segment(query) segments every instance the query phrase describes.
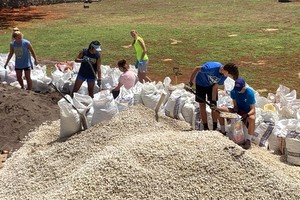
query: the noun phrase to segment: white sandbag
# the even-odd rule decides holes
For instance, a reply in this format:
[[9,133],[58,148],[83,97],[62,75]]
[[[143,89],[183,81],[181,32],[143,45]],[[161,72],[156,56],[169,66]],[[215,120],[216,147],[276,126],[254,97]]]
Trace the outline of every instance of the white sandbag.
[[138,81],[135,85],[131,90],[132,90],[134,96],[134,100],[133,104],[135,105],[139,104],[143,104],[141,93],[142,89],[143,89],[143,85],[142,83]]
[[267,142],[274,129],[274,124],[272,123],[267,123],[263,122],[258,125],[260,126],[257,126],[251,140],[253,143],[262,147],[266,147],[268,144]]
[[204,127],[203,126],[201,122],[201,118],[199,105],[198,103],[194,103],[195,107],[192,117],[192,129],[195,130],[203,130]]
[[263,108],[263,110],[261,110],[261,115],[263,119],[263,121],[275,124],[275,123],[279,121],[280,118],[278,113],[276,109],[273,105],[274,104],[265,104]]
[[145,106],[153,110],[155,109],[157,102],[158,102],[161,95],[161,91],[159,91],[156,87],[152,81],[152,83],[148,82],[147,82],[145,83],[144,84],[141,93],[141,97],[143,102]]
[[16,74],[16,73],[13,69],[13,71],[8,70],[7,72],[6,81],[8,84],[12,83],[16,81],[17,81]]
[[263,109],[265,105],[269,103],[267,98],[265,97],[260,96],[256,98],[256,105],[255,103],[256,108],[260,108]]
[[94,111],[92,119],[92,126],[100,122],[106,121],[111,119],[114,115],[118,113],[118,108],[112,95],[109,90],[105,90],[103,91],[95,94],[93,101],[94,99],[93,105]]
[[0,69],[0,82],[6,82],[7,76],[7,70],[2,67]]
[[116,103],[118,107],[118,111],[120,112],[126,110],[131,106],[133,105],[134,101],[134,95],[131,89],[129,90],[128,90],[123,86],[120,88],[120,92],[118,96],[115,100]]
[[[88,95],[81,94],[77,93],[74,93],[73,100],[73,105],[77,108],[80,113],[86,116],[87,116],[87,114],[92,107],[93,105],[93,99]],[[88,129],[91,125],[91,123],[88,123]]]
[[295,119],[282,119],[284,120],[279,120],[275,125],[273,132],[268,139],[269,147],[270,150],[275,152],[279,152],[282,153],[283,151],[282,152],[284,138],[286,138],[287,134],[292,131],[300,131],[300,121]]
[[276,95],[276,101],[282,103],[284,105],[285,105],[292,101],[296,100],[296,96],[297,94],[295,90],[290,91],[290,89],[289,88],[282,85],[281,84],[277,90]]
[[182,108],[182,111],[181,112],[183,117],[185,121],[191,125],[192,125],[193,121],[193,116],[195,112],[195,107],[194,102],[188,99],[185,103]]
[[[68,137],[80,131],[81,129],[81,124],[80,117],[77,111],[74,108],[73,109],[71,104],[67,102],[63,97],[62,99],[58,101],[58,105],[60,108],[60,133],[59,138]],[[71,102],[72,102],[72,98],[68,95],[64,96]]]
[[286,150],[287,162],[294,165],[300,165],[300,140],[295,138],[286,137],[285,142]]
[[276,103],[276,95],[272,93],[268,93],[267,99],[269,103]]
[[184,89],[176,89],[176,90],[172,92],[164,108],[165,110],[165,115],[175,119],[184,120],[184,118],[182,114],[182,108],[185,103],[187,99],[187,96],[184,95],[185,91]]

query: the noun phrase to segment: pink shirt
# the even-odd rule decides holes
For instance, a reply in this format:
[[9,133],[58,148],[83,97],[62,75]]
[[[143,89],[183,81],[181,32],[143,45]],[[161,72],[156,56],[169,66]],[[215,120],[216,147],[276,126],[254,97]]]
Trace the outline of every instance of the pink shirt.
[[129,70],[129,71],[124,72],[119,78],[119,84],[120,82],[123,86],[124,85],[125,88],[128,89],[132,88],[135,84],[137,79],[137,77],[135,73]]

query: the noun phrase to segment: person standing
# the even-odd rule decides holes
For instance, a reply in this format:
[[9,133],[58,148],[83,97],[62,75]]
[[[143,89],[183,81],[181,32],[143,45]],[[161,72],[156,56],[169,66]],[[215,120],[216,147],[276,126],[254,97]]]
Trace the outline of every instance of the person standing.
[[[251,88],[247,87],[246,86],[245,80],[243,78],[239,78],[235,80],[235,85],[233,89],[230,93],[230,95],[233,101],[233,108],[221,107],[217,109],[224,112],[238,113],[241,117],[242,115],[242,120],[248,129],[248,136],[247,134],[245,138],[246,138],[245,142],[243,146],[244,149],[248,149],[251,148],[251,140],[255,130],[255,121],[256,117],[255,114],[256,112],[255,107],[256,101],[254,92]],[[225,131],[225,122],[224,118],[219,118],[219,120],[221,127],[221,131],[224,135]]]
[[232,76],[234,80],[237,78],[239,73],[238,68],[235,64],[229,63],[223,66],[220,62],[207,62],[199,66],[195,67],[191,75],[189,83],[192,88],[194,80],[196,84],[196,94],[195,101],[199,103],[200,110],[200,114],[204,130],[209,130],[207,120],[206,105],[205,100],[208,99],[213,106],[212,109],[213,130],[217,130],[217,119],[218,121],[217,115],[215,111],[215,107],[217,106],[218,96],[218,87],[225,84],[223,83],[228,76]]
[[135,66],[138,70],[138,77],[139,81],[143,83],[144,81],[147,82],[151,82],[151,79],[147,76],[148,66],[149,59],[147,53],[147,49],[145,43],[143,39],[138,33],[136,30],[132,30],[131,32],[130,30],[130,34],[133,39],[133,41],[131,45],[125,46],[123,47],[128,48],[132,46],[134,47],[136,54],[136,58],[137,60]]
[[84,49],[80,51],[78,55],[75,59],[75,62],[80,63],[81,63],[81,65],[75,81],[74,87],[71,93],[72,98],[73,94],[79,90],[81,86],[84,81],[87,81],[88,87],[88,92],[89,96],[93,98],[94,96],[94,90],[95,82],[97,79],[97,84],[100,89],[101,85],[101,58],[102,60],[101,51],[101,45],[99,41],[92,41],[89,45],[89,47]]
[[26,82],[27,80],[27,90],[31,90],[32,88],[31,69],[33,69],[33,63],[32,65],[31,54],[34,59],[34,64],[38,66],[38,63],[35,52],[30,42],[30,41],[27,40],[23,38],[23,34],[19,31],[14,31],[16,32],[13,32],[12,36],[14,40],[10,43],[10,51],[7,58],[4,68],[6,69],[7,65],[14,54],[15,54],[15,68],[17,80],[19,83],[21,87],[21,89],[24,89],[24,83],[22,78],[23,74],[23,70],[24,71]]
[[118,62],[118,66],[120,71],[123,72],[120,76],[119,78],[118,85],[111,91],[113,95],[114,99],[115,97],[116,99],[120,92],[120,88],[124,85],[124,87],[128,90],[134,86],[138,80],[138,79],[135,73],[134,72],[129,70],[129,65],[125,62],[127,61],[123,59],[119,61]]

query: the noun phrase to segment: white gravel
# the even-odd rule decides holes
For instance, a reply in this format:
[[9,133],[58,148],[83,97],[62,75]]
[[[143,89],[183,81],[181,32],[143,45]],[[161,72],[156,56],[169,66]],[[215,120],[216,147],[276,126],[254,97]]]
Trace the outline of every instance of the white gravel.
[[162,116],[156,123],[153,111],[143,106],[135,106],[118,114],[106,124],[98,124],[85,131],[75,135],[64,141],[58,141],[60,121],[46,123],[30,134],[25,144],[6,161],[4,167],[0,171],[0,179],[1,185],[0,200],[29,199],[51,199],[55,200],[72,199],[163,199],[300,199],[300,168],[286,164],[281,156],[275,155],[264,149],[255,146],[247,152],[217,132],[211,131],[191,131],[187,123]]

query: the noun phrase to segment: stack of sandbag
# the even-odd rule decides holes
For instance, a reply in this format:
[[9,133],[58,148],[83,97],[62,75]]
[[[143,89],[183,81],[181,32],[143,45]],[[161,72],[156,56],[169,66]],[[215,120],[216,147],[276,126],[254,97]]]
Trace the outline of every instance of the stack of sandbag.
[[[6,61],[7,57],[8,54],[0,54],[0,82],[5,84],[9,84],[9,85],[20,88],[21,87],[17,80],[16,75],[15,68],[14,63],[15,65],[15,55],[13,55],[9,63],[8,64],[6,69],[4,69],[4,65]],[[35,65],[37,66],[33,66],[33,68],[31,71],[32,86],[32,90],[38,92],[45,92],[49,91],[50,88],[48,84],[51,82],[51,78],[47,76],[46,70],[46,66],[44,65],[45,66]],[[25,79],[24,82],[24,86],[27,87],[27,83]]]

